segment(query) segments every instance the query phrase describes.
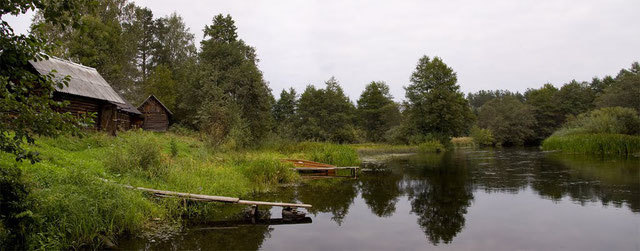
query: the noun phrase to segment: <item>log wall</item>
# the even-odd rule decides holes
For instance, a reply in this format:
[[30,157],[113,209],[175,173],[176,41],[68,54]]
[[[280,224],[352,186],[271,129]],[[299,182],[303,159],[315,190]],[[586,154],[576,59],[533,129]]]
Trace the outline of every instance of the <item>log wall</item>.
[[97,115],[94,119],[94,129],[101,129],[101,115],[103,103],[99,100],[88,98],[72,95],[68,95],[57,93],[54,94],[54,100],[59,101],[68,101],[69,103],[67,106],[57,109],[61,113],[68,112],[75,116],[85,115],[90,113],[94,113]]

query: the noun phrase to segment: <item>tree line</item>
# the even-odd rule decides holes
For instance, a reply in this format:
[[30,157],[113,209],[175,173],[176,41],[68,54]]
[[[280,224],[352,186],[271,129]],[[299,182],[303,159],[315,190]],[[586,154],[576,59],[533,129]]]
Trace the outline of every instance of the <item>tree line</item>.
[[65,27],[49,22],[43,11],[38,11],[32,29],[32,34],[54,46],[51,53],[96,68],[114,88],[129,100],[138,103],[151,94],[155,95],[173,111],[178,125],[203,132],[211,144],[241,147],[253,145],[269,137],[278,137],[289,140],[308,140],[341,142],[383,142],[403,144],[415,144],[435,140],[448,144],[451,137],[485,133],[491,136],[491,144],[514,145],[537,144],[561,126],[566,119],[597,107],[613,106],[639,107],[636,93],[627,90],[638,90],[638,64],[634,63],[630,69],[624,69],[615,77],[594,78],[591,82],[570,81],[559,89],[550,84],[521,93],[499,90],[463,94],[457,81],[457,73],[440,58],[424,56],[419,59],[406,87],[404,102],[395,102],[389,91],[389,87],[384,81],[373,81],[366,86],[358,99],[352,103],[334,76],[327,80],[322,89],[310,84],[299,95],[294,89],[282,90],[277,100],[273,95],[259,68],[256,50],[238,37],[237,28],[231,16],[219,14],[213,17],[211,24],[204,27],[204,38],[197,47],[192,34],[180,15],[175,13],[164,17],[156,17],[150,9],[137,6],[127,0],[81,0],[82,4],[75,9],[77,24]]
[[477,118],[473,132],[477,135],[486,130],[493,136],[493,140],[488,140],[485,144],[521,145],[525,144],[536,145],[566,124],[576,120],[581,115],[596,109],[611,107],[624,107],[634,110],[636,114],[640,114],[640,64],[634,62],[629,69],[621,69],[615,77],[607,76],[600,78],[596,77],[589,81],[580,81],[572,80],[558,88],[548,83],[537,89],[528,89],[523,93],[513,92],[502,90],[488,91],[484,90],[468,94],[467,98]]

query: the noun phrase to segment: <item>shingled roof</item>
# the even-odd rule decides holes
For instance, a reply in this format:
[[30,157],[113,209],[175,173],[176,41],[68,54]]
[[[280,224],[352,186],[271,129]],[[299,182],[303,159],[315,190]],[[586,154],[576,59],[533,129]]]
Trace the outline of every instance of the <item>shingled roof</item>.
[[61,59],[56,57],[50,56],[48,60],[33,61],[29,61],[38,73],[45,75],[54,70],[58,71],[54,74],[57,79],[61,79],[68,75],[71,78],[67,86],[61,88],[55,87],[58,92],[80,96],[92,98],[109,102],[115,104],[120,109],[126,112],[137,114],[141,114],[136,108],[121,97],[98,72],[95,68],[89,67],[66,60]]
[[68,86],[64,87],[60,89],[56,87],[57,91],[64,93],[93,98],[110,102],[124,104],[126,103],[123,98],[118,95],[115,91],[97,71],[96,69],[54,57],[49,57],[49,60],[34,61],[30,61],[31,65],[41,74],[49,74],[54,68],[57,72],[55,75],[57,79],[61,79],[68,75],[71,76]]

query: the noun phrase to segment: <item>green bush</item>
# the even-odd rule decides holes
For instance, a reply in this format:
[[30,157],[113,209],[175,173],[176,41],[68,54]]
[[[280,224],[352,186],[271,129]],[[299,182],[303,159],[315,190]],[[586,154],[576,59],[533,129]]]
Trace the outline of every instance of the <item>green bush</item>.
[[640,136],[617,134],[575,134],[571,135],[563,135],[565,136],[554,135],[543,141],[542,146],[543,150],[558,150],[566,153],[583,154],[614,155],[621,155],[626,156],[640,153]]
[[167,166],[163,159],[160,144],[153,135],[152,133],[139,131],[140,132],[130,132],[124,133],[116,140],[114,148],[108,154],[104,161],[107,168],[113,172],[121,174],[128,173],[145,176],[149,178],[160,177],[166,173]]
[[[505,145],[522,145],[529,140],[533,139],[538,131],[534,130],[537,122],[531,106],[524,104],[514,96],[506,96],[494,99],[485,103],[479,110],[477,121],[478,127],[489,129],[496,144]],[[489,143],[489,137],[482,137],[482,143]]]
[[470,134],[472,138],[476,145],[483,146],[491,146],[495,144],[496,143],[492,133],[489,129],[485,129],[474,126],[471,130]]
[[431,141],[429,141],[418,144],[418,148],[419,152],[426,153],[438,153],[444,151],[445,149],[444,145],[442,145],[439,141],[433,140]]
[[25,237],[30,229],[32,219],[31,217],[32,213],[29,209],[29,202],[27,198],[28,194],[28,189],[22,178],[22,173],[20,169],[14,166],[0,166],[0,249],[4,250],[13,249],[26,249],[26,241]]
[[634,109],[619,107],[607,107],[581,114],[574,118],[570,118],[563,128],[554,134],[559,136],[577,134],[596,134],[600,133],[611,134],[620,134],[635,135],[640,134],[640,118]]

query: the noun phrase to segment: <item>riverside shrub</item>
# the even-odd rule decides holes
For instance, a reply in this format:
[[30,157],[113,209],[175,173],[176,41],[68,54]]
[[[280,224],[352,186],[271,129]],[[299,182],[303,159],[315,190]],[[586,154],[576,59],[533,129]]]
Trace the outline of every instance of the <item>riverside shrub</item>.
[[476,126],[474,126],[471,130],[471,136],[476,144],[480,146],[490,146],[495,144],[496,142],[491,131],[492,130],[480,128]]
[[569,120],[563,127],[563,128],[554,134],[558,135],[585,134],[596,134],[600,133],[611,134],[619,134],[636,135],[640,134],[640,118],[634,109],[621,107],[607,107],[581,114],[576,117]]

